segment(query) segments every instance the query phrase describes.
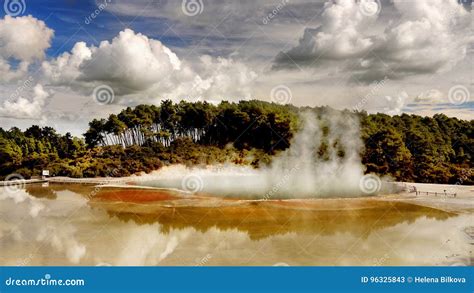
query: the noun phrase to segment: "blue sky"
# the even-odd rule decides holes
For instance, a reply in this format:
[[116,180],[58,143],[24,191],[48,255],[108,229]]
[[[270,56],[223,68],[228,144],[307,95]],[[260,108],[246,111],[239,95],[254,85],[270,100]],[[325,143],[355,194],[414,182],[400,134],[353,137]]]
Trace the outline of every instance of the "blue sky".
[[[465,119],[473,118],[473,60],[472,1],[444,0],[405,1],[401,0],[289,0],[272,1],[188,0],[179,1],[157,0],[112,0],[90,1],[68,0],[2,0],[4,9],[0,9],[0,70],[3,78],[0,88],[0,104],[1,128],[16,125],[47,124],[81,133],[91,118],[105,116],[124,107],[144,103],[159,103],[163,98],[211,101],[253,99],[313,106],[326,105],[333,107],[386,113],[392,115],[404,112],[425,115],[441,113]],[[102,87],[111,88],[114,100],[106,105],[95,103],[91,95]],[[16,14],[7,9],[9,2],[19,2],[23,10]]]
[[[126,28],[130,28],[136,31],[141,32],[153,38],[158,39],[170,45],[177,46],[184,46],[183,39],[176,37],[163,35],[167,27],[165,24],[166,20],[160,25],[160,21],[153,21],[153,27],[150,26],[150,21],[144,18],[132,16],[115,14],[105,9],[88,25],[85,21],[98,7],[95,1],[64,0],[60,1],[50,0],[43,0],[39,1],[27,1],[24,15],[32,15],[37,18],[42,20],[51,28],[55,30],[55,37],[52,41],[51,46],[47,51],[48,56],[53,57],[71,49],[76,42],[83,41],[96,46],[100,41],[112,39],[115,36],[122,30]],[[1,10],[2,18],[5,14],[5,10]]]

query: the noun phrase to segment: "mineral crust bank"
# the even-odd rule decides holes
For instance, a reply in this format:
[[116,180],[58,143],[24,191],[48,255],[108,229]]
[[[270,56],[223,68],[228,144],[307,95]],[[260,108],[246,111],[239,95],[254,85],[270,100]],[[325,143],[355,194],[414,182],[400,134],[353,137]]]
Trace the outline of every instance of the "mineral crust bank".
[[454,277],[448,276],[444,276],[442,277],[414,277],[414,282],[417,283],[466,283],[466,278],[462,277]]

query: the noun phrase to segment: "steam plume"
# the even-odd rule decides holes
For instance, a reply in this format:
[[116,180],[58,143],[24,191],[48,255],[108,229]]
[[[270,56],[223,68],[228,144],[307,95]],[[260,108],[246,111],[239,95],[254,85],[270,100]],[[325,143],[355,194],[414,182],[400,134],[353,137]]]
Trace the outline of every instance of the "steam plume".
[[289,148],[275,157],[269,166],[258,169],[230,164],[223,166],[210,166],[206,168],[196,168],[190,169],[183,166],[172,166],[142,177],[138,178],[142,185],[184,189],[194,193],[199,192],[222,196],[244,197],[269,199],[274,198],[345,197],[364,195],[364,190],[361,190],[361,183],[364,179],[364,167],[361,162],[360,155],[363,145],[360,138],[359,128],[359,120],[355,114],[344,112],[332,111],[317,115],[312,112],[306,112],[301,115],[302,127],[293,139]]

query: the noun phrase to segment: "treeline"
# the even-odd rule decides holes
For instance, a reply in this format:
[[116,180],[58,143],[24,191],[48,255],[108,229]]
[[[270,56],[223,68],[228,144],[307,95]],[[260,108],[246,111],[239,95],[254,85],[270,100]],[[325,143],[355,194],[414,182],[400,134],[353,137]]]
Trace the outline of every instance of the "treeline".
[[14,127],[7,131],[0,128],[0,177],[5,177],[13,173],[17,173],[27,178],[36,175],[40,175],[42,169],[48,166],[53,162],[72,160],[83,155],[86,151],[86,147],[82,139],[73,136],[69,133],[62,135],[58,134],[53,128],[49,127],[40,128],[39,126],[35,125],[29,128],[24,132],[19,129]]
[[147,146],[158,142],[167,148],[175,139],[186,137],[199,144],[222,146],[232,142],[237,148],[256,148],[268,151],[287,148],[297,122],[296,108],[254,100],[246,102],[235,103],[223,102],[217,106],[204,102],[189,103],[185,101],[175,104],[168,100],[162,102],[160,106],[150,105],[140,105],[134,108],[127,107],[117,115],[113,114],[106,119],[95,119],[89,123],[89,130],[84,134],[86,143],[89,147],[119,145],[126,147],[134,145]]
[[[300,126],[299,112],[310,111],[320,117],[336,111],[327,107],[299,108],[289,105],[281,105],[254,100],[235,103],[225,102],[215,105],[204,102],[189,103],[184,101],[176,104],[165,100],[159,105],[140,105],[134,108],[127,108],[117,114],[112,114],[106,119],[95,119],[89,123],[89,128],[84,135],[84,140],[67,135],[56,134],[53,128],[33,126],[23,132],[16,128],[5,131],[0,128],[0,178],[12,173],[18,173],[26,177],[40,174],[42,169],[49,169],[52,174],[73,177],[122,176],[155,170],[165,165],[180,163],[189,165],[228,162],[258,166],[271,162],[271,156],[289,147],[291,139]],[[382,114],[369,114],[363,112],[354,114],[360,117],[361,137],[365,145],[361,157],[369,172],[392,176],[395,180],[439,183],[474,184],[472,159],[474,147],[474,121],[465,121],[438,114],[431,118],[412,115],[390,116]],[[314,154],[324,157],[325,149],[319,149]],[[336,142],[331,147],[336,147]]]
[[362,157],[362,161],[366,166],[368,172],[390,175],[398,180],[428,183],[474,184],[474,173],[472,160],[474,149],[474,120],[466,121],[448,117],[442,114],[437,114],[432,117],[423,117],[404,114],[392,117],[384,114],[366,115],[361,113],[361,134],[365,147]]

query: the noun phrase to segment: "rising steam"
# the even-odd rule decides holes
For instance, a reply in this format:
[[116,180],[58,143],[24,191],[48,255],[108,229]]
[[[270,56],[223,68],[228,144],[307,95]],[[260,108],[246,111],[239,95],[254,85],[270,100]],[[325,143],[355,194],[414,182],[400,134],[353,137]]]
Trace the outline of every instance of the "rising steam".
[[333,111],[319,116],[311,112],[301,114],[302,127],[292,140],[290,148],[276,156],[270,166],[258,169],[230,164],[222,166],[209,166],[205,168],[196,168],[190,169],[183,166],[171,166],[148,175],[144,175],[136,178],[139,184],[158,187],[175,188],[183,189],[193,193],[204,193],[221,196],[260,198],[266,199],[279,198],[338,197],[350,197],[377,193],[380,189],[380,180],[375,180],[371,177],[364,176],[364,167],[361,162],[360,155],[363,145],[360,138],[358,117],[350,113]]

